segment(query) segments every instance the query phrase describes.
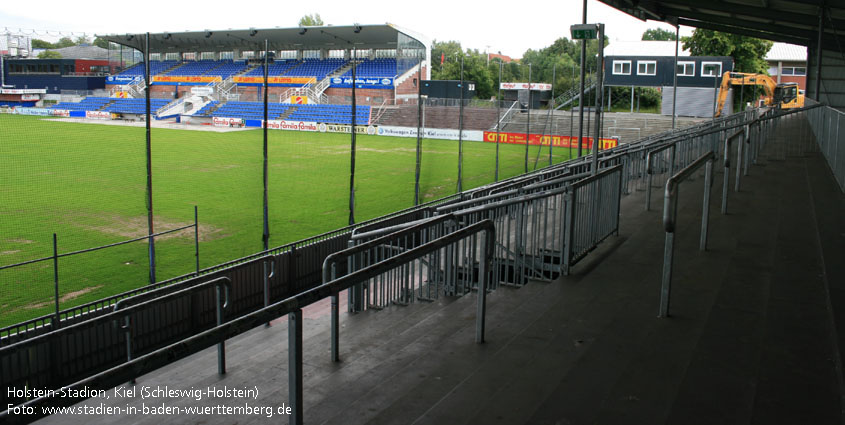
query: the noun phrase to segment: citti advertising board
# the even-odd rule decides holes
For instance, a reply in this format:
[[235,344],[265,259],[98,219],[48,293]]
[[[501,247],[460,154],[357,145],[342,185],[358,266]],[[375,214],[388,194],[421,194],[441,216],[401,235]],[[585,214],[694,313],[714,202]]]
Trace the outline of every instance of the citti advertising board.
[[[551,142],[552,146],[565,148],[578,146],[578,137],[574,137],[555,135],[551,135],[529,134],[529,145],[547,145]],[[498,143],[515,144],[526,145],[526,133],[516,133],[500,132],[498,135]],[[618,146],[618,140],[613,138],[601,138],[601,149],[604,150]],[[485,131],[483,136],[485,142],[492,143],[497,143],[497,132]],[[591,149],[593,141],[592,137],[583,137],[582,148]]]

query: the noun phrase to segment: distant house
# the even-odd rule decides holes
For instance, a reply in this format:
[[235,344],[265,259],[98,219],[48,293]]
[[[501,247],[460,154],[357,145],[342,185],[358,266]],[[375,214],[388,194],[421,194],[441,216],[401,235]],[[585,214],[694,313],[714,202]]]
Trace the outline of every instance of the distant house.
[[487,56],[488,62],[494,59],[498,59],[503,63],[519,62],[519,59],[515,59],[510,57],[506,55],[490,53],[488,53]]
[[800,46],[775,42],[765,58],[768,63],[768,73],[779,83],[796,82],[803,91],[806,88],[807,56],[807,50],[805,46]]
[[[604,82],[605,86],[638,87],[656,87],[661,89],[662,95],[661,114],[672,115],[673,89],[676,76],[678,89],[676,114],[680,116],[709,117],[713,115],[721,75],[725,72],[733,70],[733,61],[731,57],[717,56],[690,56],[688,51],[681,50],[679,45],[677,68],[674,63],[675,49],[675,41],[639,41],[635,42],[614,42],[605,49]],[[723,113],[730,113],[731,102],[727,102]]]

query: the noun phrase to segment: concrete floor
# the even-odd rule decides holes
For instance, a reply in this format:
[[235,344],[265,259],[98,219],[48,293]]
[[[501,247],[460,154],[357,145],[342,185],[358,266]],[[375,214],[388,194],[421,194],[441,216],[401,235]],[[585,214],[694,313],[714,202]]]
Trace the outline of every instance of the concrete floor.
[[[722,175],[717,172],[710,208],[710,240],[707,252],[698,251],[703,178],[682,184],[681,190],[670,318],[657,319],[664,238],[659,198],[653,199],[652,210],[646,213],[642,191],[623,197],[620,236],[611,238],[574,268],[573,274],[551,283],[532,283],[520,289],[503,288],[488,296],[487,342],[474,344],[475,296],[341,316],[341,363],[329,361],[328,307],[324,302],[307,309],[305,319],[305,424],[835,424],[843,420],[841,339],[845,318],[845,199],[820,154],[810,153],[779,160],[764,156],[750,171],[738,193],[731,191],[727,216],[719,214]],[[216,350],[208,350],[140,378],[135,388],[165,386],[175,390],[200,390],[202,397],[131,397],[108,392],[109,399],[89,399],[84,405],[122,408],[117,415],[53,415],[39,423],[110,423],[135,424],[194,423],[234,424],[287,423],[285,415],[266,416],[268,412],[227,414],[220,407],[271,407],[275,413],[287,400],[287,325],[283,318],[269,328],[258,328],[227,343],[228,374],[216,375]],[[248,397],[207,397],[207,387],[249,389]],[[141,408],[161,405],[183,409],[176,415],[143,414]],[[800,138],[798,128],[784,126],[777,132],[780,141]],[[216,409],[212,414],[188,414],[189,406]]]

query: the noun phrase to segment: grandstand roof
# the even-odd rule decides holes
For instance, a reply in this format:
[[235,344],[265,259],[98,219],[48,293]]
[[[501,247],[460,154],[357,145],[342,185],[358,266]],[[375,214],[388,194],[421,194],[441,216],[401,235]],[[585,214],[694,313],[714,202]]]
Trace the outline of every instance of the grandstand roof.
[[[299,27],[293,28],[205,30],[201,31],[150,33],[150,53],[160,53],[184,51],[230,51],[234,49],[247,50],[263,50],[264,40],[268,41],[270,50],[306,50],[329,49],[347,49],[354,46],[363,49],[397,49],[397,40],[400,33],[420,42],[428,49],[431,41],[411,31],[403,29],[391,24],[374,25],[329,26],[313,27]],[[144,51],[145,34],[113,34],[97,36],[112,42]]]

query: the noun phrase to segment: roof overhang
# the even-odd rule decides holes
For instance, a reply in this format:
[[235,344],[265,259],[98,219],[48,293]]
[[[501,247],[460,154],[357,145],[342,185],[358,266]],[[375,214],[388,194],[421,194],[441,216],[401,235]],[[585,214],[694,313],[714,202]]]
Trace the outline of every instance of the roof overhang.
[[[327,26],[265,29],[213,30],[154,33],[149,34],[150,53],[161,53],[186,51],[208,52],[240,50],[264,50],[265,39],[269,46],[269,50],[301,50],[340,49],[344,50],[353,48],[366,49],[396,49],[398,37],[400,33],[418,41],[428,49],[429,40],[420,40],[420,36],[401,29],[391,24],[375,25]],[[144,51],[146,33],[139,34],[114,34],[97,36],[114,43]]]
[[[845,46],[845,6],[839,1],[835,2],[815,0],[715,0],[703,2],[699,0],[598,0],[642,20],[659,20],[675,25],[683,25],[720,31],[807,46],[816,45],[819,35],[818,30],[821,22],[823,28],[822,41],[823,48],[831,50],[839,50],[839,46]],[[824,12],[822,23],[820,19],[822,7]]]

